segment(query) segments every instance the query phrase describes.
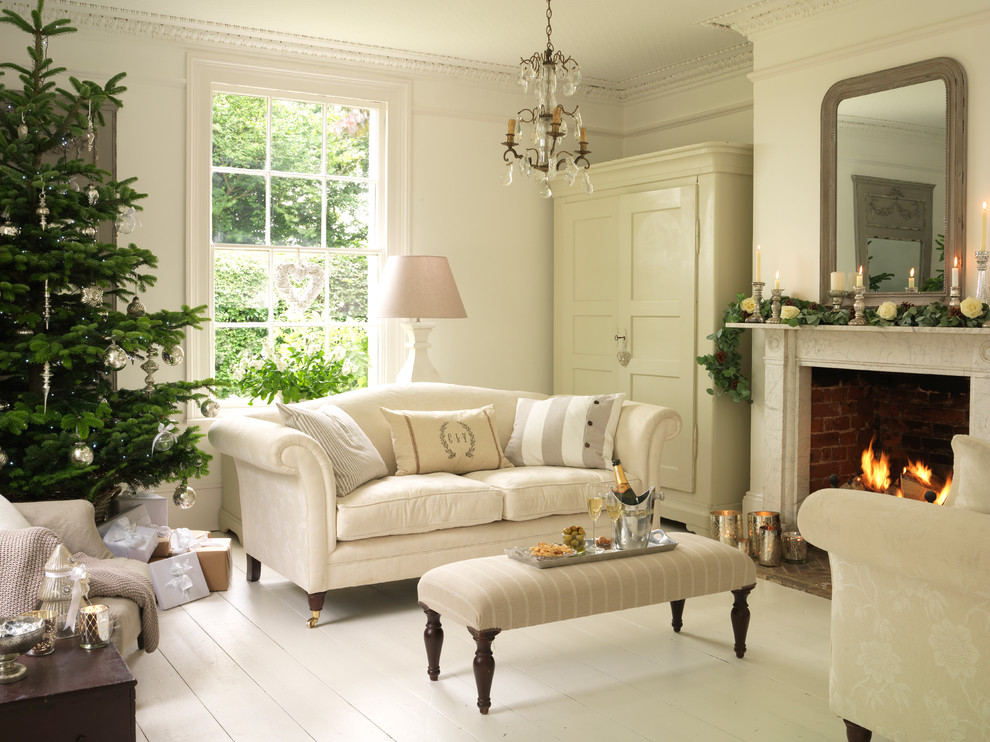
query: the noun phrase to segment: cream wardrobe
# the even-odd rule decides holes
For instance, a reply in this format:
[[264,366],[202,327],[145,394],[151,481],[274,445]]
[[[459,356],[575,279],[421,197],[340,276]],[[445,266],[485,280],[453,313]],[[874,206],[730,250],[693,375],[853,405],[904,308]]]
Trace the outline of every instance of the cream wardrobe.
[[672,407],[682,416],[683,432],[665,445],[660,483],[666,497],[660,515],[686,524],[692,531],[707,533],[711,509],[739,509],[749,481],[749,405],[708,395],[708,375],[695,358],[712,350],[708,336],[720,326],[724,307],[738,292],[750,289],[752,252],[752,148],[743,144],[709,143],[603,163],[592,167],[593,195],[562,193],[555,195],[554,246],[554,392],[560,394],[626,393],[630,399]]

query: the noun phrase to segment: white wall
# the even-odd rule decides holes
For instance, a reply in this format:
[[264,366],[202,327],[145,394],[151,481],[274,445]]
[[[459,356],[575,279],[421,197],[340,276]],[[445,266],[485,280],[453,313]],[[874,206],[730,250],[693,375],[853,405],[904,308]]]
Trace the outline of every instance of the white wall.
[[[965,253],[969,262],[979,244],[980,204],[990,198],[990,140],[981,134],[990,126],[990,13],[986,0],[954,0],[948,3],[932,3],[927,0],[862,0],[813,17],[752,35],[755,62],[753,75],[755,168],[754,181],[754,236],[762,246],[764,271],[772,274],[779,267],[785,290],[803,298],[816,298],[819,278],[819,147],[821,102],[828,88],[837,81],[857,75],[940,56],[951,56],[962,64],[968,79],[968,184],[966,206],[967,230]],[[751,492],[758,497],[762,494],[764,450],[762,416],[763,374],[759,363],[755,361],[753,377],[754,402],[751,444]],[[974,293],[976,282],[975,264],[969,263],[963,296]],[[762,358],[759,333],[755,333],[754,359]]]

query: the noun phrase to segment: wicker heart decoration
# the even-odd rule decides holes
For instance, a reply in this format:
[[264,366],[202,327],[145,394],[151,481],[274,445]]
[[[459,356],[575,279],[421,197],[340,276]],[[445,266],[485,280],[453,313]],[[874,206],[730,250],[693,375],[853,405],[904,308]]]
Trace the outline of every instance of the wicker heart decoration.
[[299,263],[290,262],[278,264],[275,269],[274,286],[279,295],[287,302],[290,308],[298,312],[302,312],[310,306],[323,289],[324,270],[321,266],[311,263]]

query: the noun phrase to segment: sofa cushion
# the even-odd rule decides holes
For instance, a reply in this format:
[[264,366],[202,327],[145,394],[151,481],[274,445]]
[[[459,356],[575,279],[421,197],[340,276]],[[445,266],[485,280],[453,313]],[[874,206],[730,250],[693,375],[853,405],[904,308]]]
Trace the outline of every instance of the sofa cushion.
[[487,405],[477,409],[449,411],[398,411],[385,408],[381,409],[390,427],[397,467],[397,476],[437,472],[447,472],[455,474],[513,466],[506,457],[498,440],[494,405]]
[[385,462],[366,435],[348,414],[333,404],[326,404],[315,411],[296,406],[277,403],[278,409],[285,424],[313,437],[327,453],[333,467],[336,496],[346,495],[359,485],[388,474]]
[[990,513],[990,488],[986,485],[990,479],[990,442],[968,435],[955,435],[951,442],[954,457],[953,466],[952,483],[944,504],[949,507],[972,510],[984,513]]
[[514,427],[505,452],[515,466],[542,465],[610,469],[615,435],[624,394],[590,396],[556,396],[544,400],[518,399]]
[[[509,521],[522,521],[535,519],[550,515],[587,513],[586,498],[591,484],[599,485],[614,482],[613,474],[600,469],[580,469],[568,467],[528,466],[502,470],[470,473],[463,476],[488,485],[499,491],[503,497],[502,519]],[[627,473],[631,486],[638,491],[642,489],[642,483],[636,476]]]
[[502,516],[502,494],[486,484],[449,473],[437,472],[412,476],[391,476],[372,481],[357,488],[348,495],[337,500],[337,539],[343,541],[392,535],[418,533],[487,523],[500,520]]
[[17,508],[4,497],[0,494],[0,530],[7,529],[20,529],[30,527],[31,523],[25,518]]

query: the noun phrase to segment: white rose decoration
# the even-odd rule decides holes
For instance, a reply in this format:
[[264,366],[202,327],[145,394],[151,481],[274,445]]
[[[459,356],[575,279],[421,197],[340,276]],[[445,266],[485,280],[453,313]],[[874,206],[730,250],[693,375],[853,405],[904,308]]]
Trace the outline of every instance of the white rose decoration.
[[974,319],[983,314],[983,303],[974,297],[968,297],[960,303],[960,309],[963,314],[970,319]]
[[891,301],[885,301],[877,308],[877,314],[881,319],[889,321],[896,319],[897,315],[897,305]]
[[747,297],[740,302],[740,309],[744,312],[751,314],[756,311],[756,303],[753,297]]
[[798,307],[793,305],[785,305],[781,307],[780,316],[782,320],[788,320],[796,318],[799,315],[800,311]]

